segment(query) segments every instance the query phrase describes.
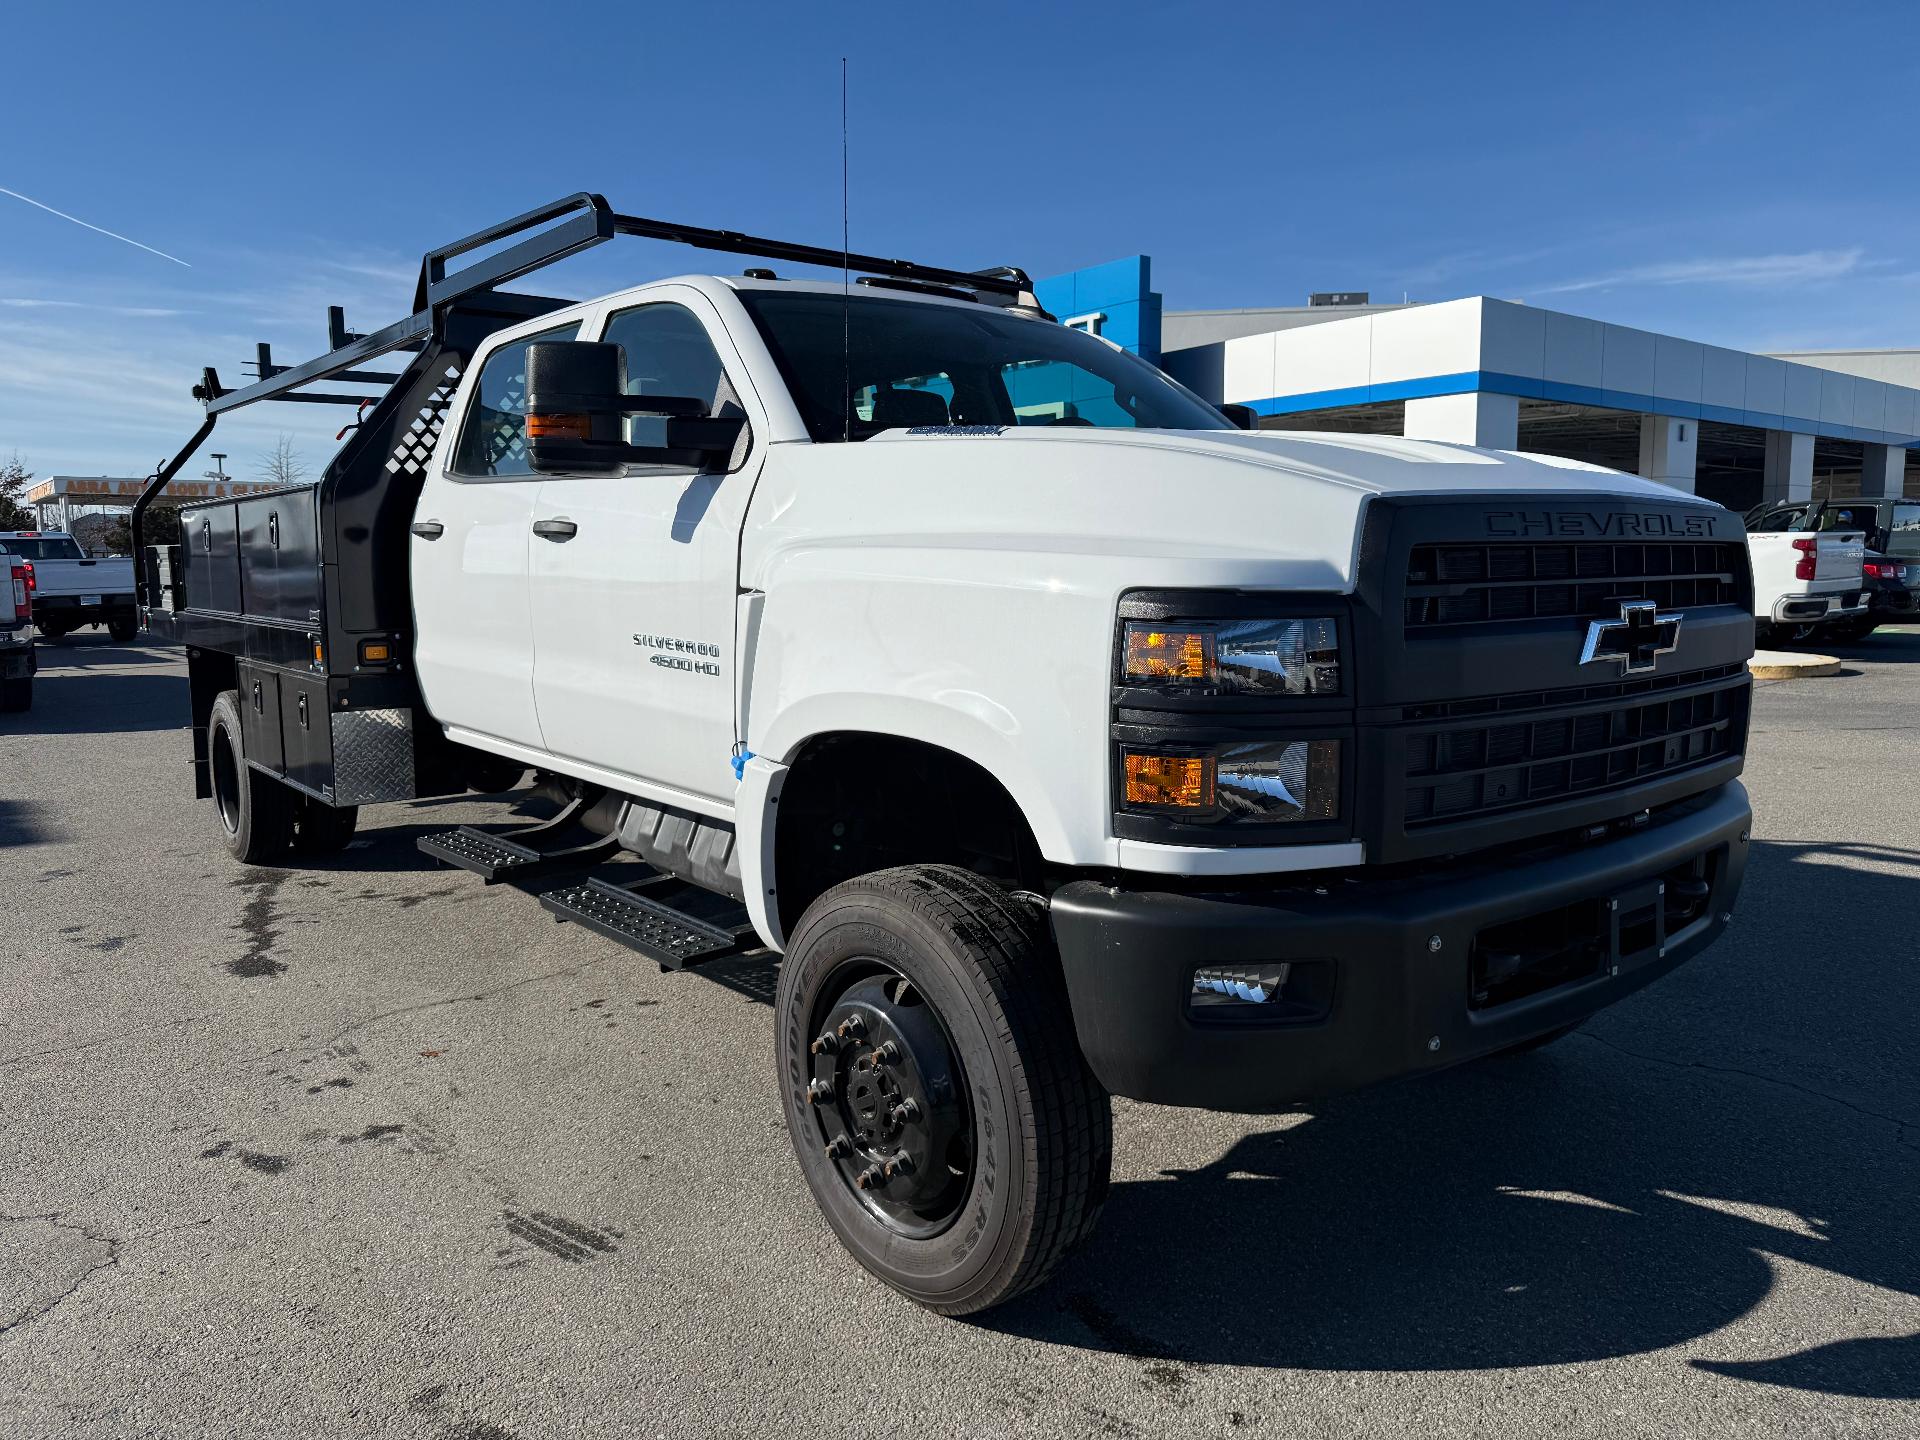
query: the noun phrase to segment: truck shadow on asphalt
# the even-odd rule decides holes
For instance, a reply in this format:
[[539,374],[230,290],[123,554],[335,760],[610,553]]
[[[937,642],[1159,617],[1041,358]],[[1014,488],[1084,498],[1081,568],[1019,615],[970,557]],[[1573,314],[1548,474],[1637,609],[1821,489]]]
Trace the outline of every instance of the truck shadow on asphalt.
[[[1757,843],[1739,919],[1722,945],[1555,1047],[1325,1103],[1240,1141],[1204,1167],[1115,1185],[1095,1238],[1035,1296],[981,1318],[985,1326],[1051,1342],[1128,1354],[1145,1361],[1148,1381],[1178,1386],[1184,1367],[1226,1364],[1339,1371],[1477,1369],[1591,1361],[1693,1343],[1692,1367],[1722,1375],[1838,1395],[1920,1400],[1920,1333],[1889,1338],[1872,1313],[1920,1292],[1920,1118],[1911,1066],[1920,1027],[1880,918],[1910,914],[1920,855],[1877,848]],[[1841,1335],[1794,1328],[1812,1293],[1841,1286],[1859,1319]],[[1779,1291],[1794,1303],[1715,1355],[1712,1338]],[[1835,1276],[1897,1292],[1874,1300]],[[1851,858],[1898,866],[1895,874],[1835,862]]]

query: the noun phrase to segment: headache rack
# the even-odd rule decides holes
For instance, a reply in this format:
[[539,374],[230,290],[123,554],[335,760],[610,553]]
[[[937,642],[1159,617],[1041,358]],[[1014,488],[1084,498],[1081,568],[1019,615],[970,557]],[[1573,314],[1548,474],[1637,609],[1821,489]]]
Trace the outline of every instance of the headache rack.
[[[622,214],[598,195],[581,191],[425,252],[409,315],[369,334],[350,333],[341,308],[328,309],[328,352],[296,365],[275,364],[270,345],[258,345],[254,382],[229,389],[209,366],[192,391],[206,409],[201,425],[182,449],[150,475],[131,512],[141,622],[157,637],[188,646],[195,721],[196,790],[207,793],[205,717],[215,695],[231,688],[241,699],[250,755],[296,788],[336,805],[434,793],[444,745],[425,711],[413,673],[408,528],[445,413],[462,374],[488,335],[576,302],[498,288],[622,234],[770,260],[836,268],[882,283],[1043,314],[1026,273],[1011,267],[966,271]],[[269,493],[182,504],[180,542],[150,546],[144,523],[149,509],[228,412],[264,401],[346,405],[357,412],[319,480]],[[404,365],[369,369],[382,355],[407,355]]]

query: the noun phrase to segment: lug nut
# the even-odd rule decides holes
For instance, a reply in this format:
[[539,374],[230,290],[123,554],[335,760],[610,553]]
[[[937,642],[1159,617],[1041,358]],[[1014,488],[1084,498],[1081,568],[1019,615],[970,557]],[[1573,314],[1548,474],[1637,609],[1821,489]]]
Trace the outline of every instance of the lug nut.
[[882,1170],[874,1166],[870,1166],[859,1174],[856,1180],[857,1187],[864,1191],[878,1188],[884,1184],[886,1177]]
[[809,1104],[820,1105],[832,1099],[834,1093],[832,1085],[824,1080],[816,1079],[810,1083],[807,1093]]
[[899,1176],[911,1175],[915,1167],[911,1156],[903,1150],[890,1158],[885,1167],[885,1176],[889,1179]]
[[823,1033],[813,1041],[810,1047],[810,1053],[817,1055],[835,1055],[841,1047],[841,1040],[833,1031]]
[[921,1112],[916,1100],[910,1097],[905,1099],[892,1110],[891,1119],[895,1125],[904,1125],[918,1119]]
[[866,1026],[863,1018],[856,1014],[851,1016],[840,1024],[837,1030],[838,1037],[843,1041],[857,1040],[865,1035]]
[[873,1062],[877,1065],[889,1065],[898,1061],[901,1057],[901,1053],[896,1043],[890,1040],[877,1047],[872,1053]]
[[851,1140],[845,1133],[834,1136],[825,1147],[825,1154],[828,1159],[833,1160],[843,1159],[850,1155],[853,1148]]

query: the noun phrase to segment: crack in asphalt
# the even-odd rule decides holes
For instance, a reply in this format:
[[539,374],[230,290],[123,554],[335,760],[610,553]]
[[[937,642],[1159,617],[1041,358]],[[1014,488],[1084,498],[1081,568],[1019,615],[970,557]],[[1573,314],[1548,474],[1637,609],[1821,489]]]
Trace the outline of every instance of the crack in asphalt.
[[1573,1038],[1585,1039],[1637,1060],[1683,1070],[1696,1070],[1748,1079],[1760,1083],[1788,1089],[1895,1127],[1897,1143],[1906,1148],[1920,1150],[1920,1145],[1908,1136],[1920,1129],[1915,1123],[1865,1107],[1829,1093],[1794,1081],[1731,1066],[1716,1065],[1698,1061],[1682,1061],[1636,1051],[1582,1029]]
[[162,1029],[189,1025],[212,1017],[201,1015],[136,1027],[92,1040],[30,1052],[0,1060],[0,1068],[35,1059],[92,1048],[136,1035]]
[[350,1024],[322,1043],[331,1045],[358,1031],[394,1017],[454,1005],[486,1002],[528,985],[561,978],[577,977],[586,971],[609,963],[625,956],[611,953],[561,970],[527,977],[492,990],[469,995],[465,994],[401,1007],[367,1016]]
[[105,1258],[90,1266],[61,1293],[38,1307],[31,1306],[20,1314],[0,1324],[0,1338],[46,1316],[71,1297],[97,1273],[117,1266],[126,1247],[157,1236],[212,1224],[211,1217],[158,1228],[122,1238],[97,1232],[86,1226],[65,1221],[61,1217],[64,1212],[57,1211],[42,1214],[20,1215],[0,1214],[0,1223],[42,1223],[80,1235],[89,1242],[106,1247]]

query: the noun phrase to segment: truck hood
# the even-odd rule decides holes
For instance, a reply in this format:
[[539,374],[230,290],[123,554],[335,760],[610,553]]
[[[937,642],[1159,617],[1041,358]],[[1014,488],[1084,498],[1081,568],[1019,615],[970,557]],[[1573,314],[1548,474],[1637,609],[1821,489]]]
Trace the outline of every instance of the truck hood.
[[[1294,476],[1376,494],[1432,494],[1503,489],[1555,495],[1603,494],[1713,506],[1713,502],[1617,471],[1571,459],[1409,438],[1307,431],[1184,431],[1035,427],[978,436],[999,444],[1065,446],[1093,451],[1111,447],[1239,462],[1285,471]],[[864,444],[945,444],[939,431],[885,431]]]
[[1610,508],[1629,502],[1720,508],[1675,489],[1606,469],[1558,458],[1399,438],[1301,432],[1127,431],[1118,429],[955,427],[885,432],[857,445],[788,443],[772,445],[743,548],[743,584],[769,583],[772,570],[803,552],[858,547],[869,557],[988,551],[1055,557],[1039,569],[1068,585],[1098,589],[1126,574],[1125,584],[1350,589],[1365,507],[1375,497],[1400,495],[1571,499],[1590,495]]

